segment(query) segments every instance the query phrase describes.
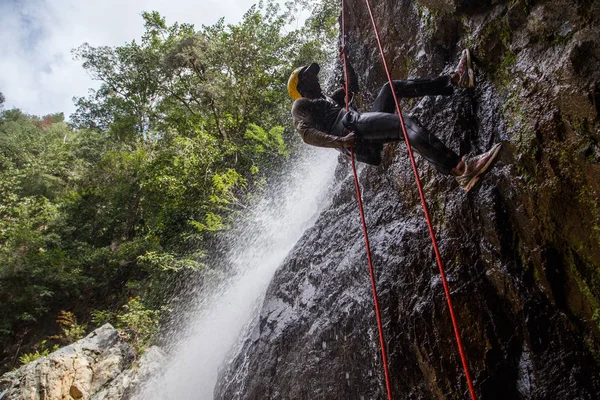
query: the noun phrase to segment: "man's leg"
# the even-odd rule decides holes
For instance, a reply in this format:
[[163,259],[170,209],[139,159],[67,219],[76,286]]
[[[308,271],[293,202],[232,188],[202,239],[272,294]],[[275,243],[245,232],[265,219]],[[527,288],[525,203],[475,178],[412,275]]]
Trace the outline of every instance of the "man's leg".
[[[410,98],[426,96],[443,95],[450,95],[454,93],[454,88],[452,84],[450,75],[445,75],[431,79],[393,80],[394,89],[398,98]],[[383,86],[373,104],[371,111],[376,112],[394,113],[396,110],[392,92],[388,83]]]
[[[399,141],[403,139],[403,134],[401,130],[401,125],[398,116],[393,114],[380,112],[372,112],[360,114],[355,112],[349,112],[344,117],[342,121],[346,128],[354,132],[361,137],[362,140],[372,143],[385,143],[395,141]],[[435,166],[438,171],[445,174],[451,174],[452,169],[456,168],[461,159],[457,154],[448,148],[434,135],[428,132],[412,117],[405,116],[404,119],[410,144],[416,151],[428,161]]]

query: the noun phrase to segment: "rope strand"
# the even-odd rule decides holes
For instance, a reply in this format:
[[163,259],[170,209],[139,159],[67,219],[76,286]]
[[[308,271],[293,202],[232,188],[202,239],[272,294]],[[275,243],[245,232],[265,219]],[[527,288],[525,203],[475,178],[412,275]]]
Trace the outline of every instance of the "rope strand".
[[[355,164],[354,149],[351,147],[351,161],[359,209],[365,243],[373,296],[378,329],[381,352],[388,400],[392,400],[391,387],[386,354],[382,323],[377,293],[375,275],[372,261],[369,241],[360,188]],[[342,29],[342,56],[344,68],[345,82],[345,97],[346,111],[349,111],[349,87],[347,65],[347,61],[345,51],[345,17],[344,0],[342,0],[341,31]]]

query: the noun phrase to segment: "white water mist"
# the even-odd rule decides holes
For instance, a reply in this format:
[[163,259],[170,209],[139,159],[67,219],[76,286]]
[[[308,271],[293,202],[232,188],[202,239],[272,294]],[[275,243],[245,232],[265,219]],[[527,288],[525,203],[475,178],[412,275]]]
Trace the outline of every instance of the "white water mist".
[[183,338],[176,345],[162,373],[146,384],[139,398],[146,399],[212,400],[219,366],[223,363],[227,354],[236,343],[243,328],[252,316],[253,310],[262,299],[273,274],[305,230],[311,226],[323,206],[329,203],[328,194],[333,182],[337,153],[330,150],[307,148],[303,156],[283,179],[272,189],[270,198],[278,195],[277,208],[266,197],[253,209],[251,222],[238,230],[229,258],[234,270],[232,276],[219,284],[218,289],[209,294],[202,292],[195,301],[194,310],[186,325],[170,335]]

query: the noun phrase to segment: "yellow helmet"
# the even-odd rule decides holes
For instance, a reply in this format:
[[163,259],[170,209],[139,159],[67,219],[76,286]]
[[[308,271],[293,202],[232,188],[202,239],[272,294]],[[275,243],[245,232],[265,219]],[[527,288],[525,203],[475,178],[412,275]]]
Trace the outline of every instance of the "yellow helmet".
[[299,76],[301,71],[307,67],[303,66],[294,70],[290,76],[288,82],[287,89],[288,87],[288,92],[290,96],[293,100],[296,100],[302,97],[301,93],[298,90]]
[[305,73],[317,75],[320,70],[320,66],[316,63],[309,64],[311,65],[299,67],[292,72],[288,81],[288,93],[292,99],[296,100],[302,97],[302,95],[299,89],[299,84],[301,79],[300,75]]

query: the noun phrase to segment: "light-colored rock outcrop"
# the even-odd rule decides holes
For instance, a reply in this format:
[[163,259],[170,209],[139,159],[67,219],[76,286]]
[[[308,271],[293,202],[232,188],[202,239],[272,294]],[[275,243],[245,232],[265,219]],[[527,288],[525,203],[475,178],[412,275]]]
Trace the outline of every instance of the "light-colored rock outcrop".
[[154,371],[164,356],[158,347],[151,347],[135,364],[135,356],[129,345],[122,340],[118,333],[110,324],[106,324],[74,344],[62,348],[46,357],[34,361],[16,370],[3,375],[0,379],[0,400],[21,400],[98,399],[105,400],[129,398],[139,382]]

